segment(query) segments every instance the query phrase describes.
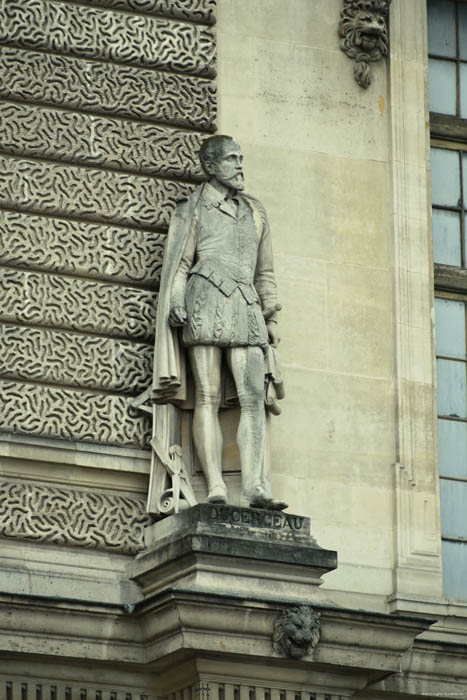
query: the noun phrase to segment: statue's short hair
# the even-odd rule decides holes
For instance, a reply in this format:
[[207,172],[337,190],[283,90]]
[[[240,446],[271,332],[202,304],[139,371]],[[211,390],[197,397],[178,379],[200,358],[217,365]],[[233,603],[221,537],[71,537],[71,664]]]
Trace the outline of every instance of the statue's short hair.
[[199,158],[204,172],[208,174],[206,167],[206,162],[218,159],[223,153],[223,148],[226,143],[237,143],[233,137],[225,135],[215,135],[205,140],[202,145],[199,152]]

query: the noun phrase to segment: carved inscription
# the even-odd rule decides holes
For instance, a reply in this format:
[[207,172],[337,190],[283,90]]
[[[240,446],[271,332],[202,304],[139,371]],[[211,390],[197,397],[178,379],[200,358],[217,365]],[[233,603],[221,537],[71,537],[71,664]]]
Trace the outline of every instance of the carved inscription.
[[213,505],[209,507],[208,519],[212,522],[227,523],[238,525],[246,525],[252,527],[257,527],[270,529],[300,531],[307,533],[308,531],[307,519],[305,517],[293,515],[276,511],[265,511],[246,508],[238,508],[227,506],[215,506]]
[[93,332],[137,339],[149,340],[153,337],[156,311],[156,293],[144,290],[97,282],[93,280],[77,279],[31,272],[25,272],[7,268],[0,268],[0,286],[2,290],[2,303],[0,309],[0,316],[3,320]]
[[101,394],[82,391],[9,381],[0,381],[0,431],[33,435],[77,441],[94,442],[113,445],[147,447],[150,435],[149,420],[140,412],[136,412],[131,406],[131,397]]
[[95,336],[62,332],[24,326],[0,324],[0,376],[4,377],[38,381],[131,394],[135,395],[145,390],[150,383],[153,351],[151,346]]
[[61,110],[43,109],[17,104],[0,103],[0,149],[5,153],[39,157],[90,165],[99,165],[115,169],[128,170],[147,174],[190,179],[202,179],[202,172],[197,155],[203,139],[202,135],[194,132],[186,132],[167,127],[105,118]]
[[127,13],[119,13],[103,9],[47,0],[10,0],[0,3],[0,41],[26,48],[39,49],[86,58],[96,58],[210,77],[215,74],[215,33],[207,26]]
[[145,227],[167,227],[175,201],[193,189],[194,185],[168,180],[157,180],[153,178],[108,171],[0,156],[0,205],[59,215],[80,216],[89,220],[100,220]]
[[0,486],[0,536],[63,545],[109,550],[123,553],[134,554],[143,548],[143,529],[150,523],[145,510],[145,501],[139,498],[92,491],[66,489],[21,482],[1,481]]
[[131,229],[26,214],[14,211],[0,210],[0,263],[28,268],[39,268],[45,270],[83,275],[95,278],[112,279],[128,283],[141,282],[154,286],[158,285],[166,235]]
[[21,50],[8,47],[0,47],[0,95],[4,97],[73,108],[89,112],[119,115],[125,117],[164,121],[174,125],[191,127],[211,131],[216,117],[216,92],[214,82],[190,76],[172,74],[107,63],[83,60],[69,57]]
[[95,5],[100,5],[105,7],[147,13],[152,13],[164,16],[185,19],[210,24],[215,22],[215,16],[216,0],[96,0],[83,0],[86,4]]

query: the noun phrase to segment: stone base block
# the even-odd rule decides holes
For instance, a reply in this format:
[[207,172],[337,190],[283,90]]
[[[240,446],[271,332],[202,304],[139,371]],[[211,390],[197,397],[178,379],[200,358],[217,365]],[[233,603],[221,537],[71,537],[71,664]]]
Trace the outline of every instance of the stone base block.
[[315,597],[323,575],[337,567],[337,552],[320,548],[310,534],[310,518],[280,512],[220,505],[201,504],[147,527],[145,534],[146,550],[135,558],[132,577],[141,587],[145,597],[174,587],[211,593],[228,593],[254,598],[288,599],[302,602]]

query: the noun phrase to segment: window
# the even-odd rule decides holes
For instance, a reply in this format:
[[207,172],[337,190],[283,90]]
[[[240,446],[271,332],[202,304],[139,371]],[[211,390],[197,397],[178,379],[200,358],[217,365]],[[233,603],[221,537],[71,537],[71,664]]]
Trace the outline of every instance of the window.
[[467,601],[467,3],[462,0],[428,0],[429,85],[431,134],[433,253],[435,268],[435,309],[438,397],[438,430],[444,594],[450,598]]

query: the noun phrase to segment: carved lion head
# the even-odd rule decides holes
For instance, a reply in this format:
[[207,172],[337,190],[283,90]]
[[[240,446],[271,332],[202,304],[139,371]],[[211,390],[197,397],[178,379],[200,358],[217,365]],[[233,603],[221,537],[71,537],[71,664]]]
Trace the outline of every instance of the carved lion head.
[[309,606],[301,606],[286,609],[277,620],[274,626],[273,641],[273,645],[276,652],[292,658],[300,658],[310,653],[316,646],[319,640],[320,623],[319,622],[320,614],[316,612]]
[[379,60],[388,53],[388,44],[389,40],[387,19],[388,19],[390,0],[344,0],[344,6],[341,15],[340,33],[341,37],[341,47],[348,56],[356,60],[355,75],[357,82],[367,88],[371,81],[371,76],[368,63]]

